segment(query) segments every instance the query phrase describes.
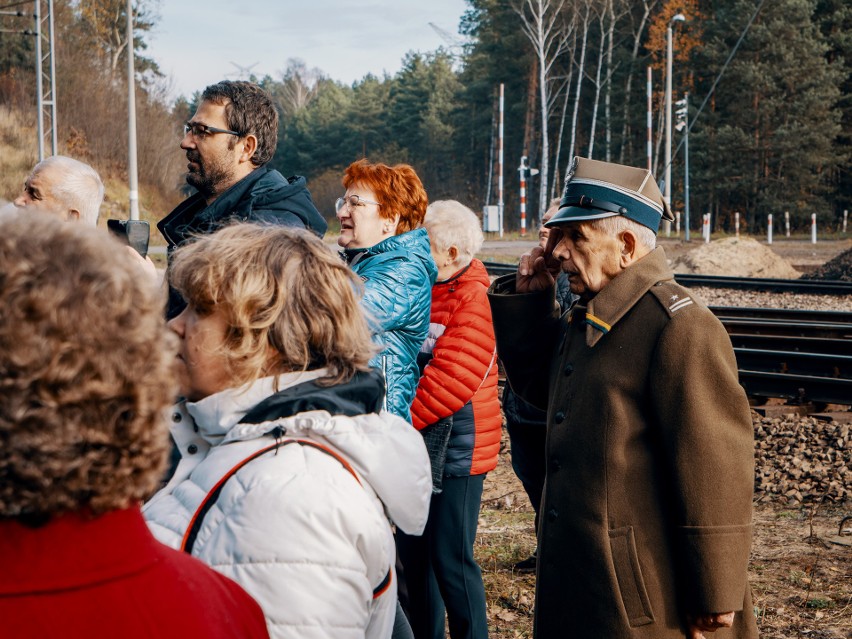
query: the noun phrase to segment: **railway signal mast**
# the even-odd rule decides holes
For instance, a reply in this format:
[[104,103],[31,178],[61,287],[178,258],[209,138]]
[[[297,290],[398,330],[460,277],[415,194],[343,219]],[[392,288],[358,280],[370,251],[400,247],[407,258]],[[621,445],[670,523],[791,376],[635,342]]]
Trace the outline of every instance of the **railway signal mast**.
[[538,174],[539,170],[534,168],[530,168],[527,163],[527,156],[522,156],[518,169],[520,177],[520,214],[521,230],[520,232],[522,237],[526,235],[526,187],[528,178]]
[[[48,137],[52,156],[57,154],[56,113],[56,88],[55,77],[53,0],[34,0],[34,29],[3,29],[2,32],[15,33],[36,37],[36,59],[35,70],[37,89],[38,160],[43,160],[45,156],[45,141]],[[0,15],[9,15],[17,17],[27,17],[28,14],[21,10],[9,11],[0,9]],[[23,1],[6,7],[24,4]]]

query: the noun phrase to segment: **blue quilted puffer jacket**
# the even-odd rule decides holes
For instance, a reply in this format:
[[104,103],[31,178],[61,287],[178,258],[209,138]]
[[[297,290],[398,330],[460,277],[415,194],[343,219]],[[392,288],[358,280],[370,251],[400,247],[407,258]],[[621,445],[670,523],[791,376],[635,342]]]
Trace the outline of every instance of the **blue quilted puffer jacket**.
[[345,249],[342,253],[353,270],[364,281],[365,291],[361,304],[369,312],[375,342],[384,348],[370,363],[383,371],[387,385],[385,409],[411,422],[410,409],[420,377],[416,357],[427,336],[430,321],[431,289],[437,277],[437,268],[431,255],[429,237],[425,229],[419,228],[387,239],[367,249]]

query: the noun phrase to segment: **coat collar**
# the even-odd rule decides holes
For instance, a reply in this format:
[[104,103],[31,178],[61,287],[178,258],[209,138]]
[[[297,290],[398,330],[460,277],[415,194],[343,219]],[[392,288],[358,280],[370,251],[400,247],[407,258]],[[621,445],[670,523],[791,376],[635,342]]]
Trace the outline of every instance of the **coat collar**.
[[615,277],[589,302],[583,319],[586,325],[586,342],[589,347],[594,347],[600,339],[626,315],[654,284],[660,281],[670,280],[675,276],[668,266],[663,247],[658,247]]
[[[202,438],[213,446],[222,443],[226,436],[248,411],[268,397],[274,394],[275,377],[262,378],[238,388],[229,389],[216,393],[197,402],[190,402],[186,404],[187,411],[193,419]],[[279,392],[301,383],[312,381],[327,374],[327,370],[323,368],[312,371],[284,374],[277,377]]]
[[0,595],[34,593],[80,588],[139,572],[159,560],[156,551],[158,544],[151,535],[137,506],[122,510],[112,511],[94,518],[83,513],[67,513],[56,517],[43,526],[33,529],[13,520],[0,521]]

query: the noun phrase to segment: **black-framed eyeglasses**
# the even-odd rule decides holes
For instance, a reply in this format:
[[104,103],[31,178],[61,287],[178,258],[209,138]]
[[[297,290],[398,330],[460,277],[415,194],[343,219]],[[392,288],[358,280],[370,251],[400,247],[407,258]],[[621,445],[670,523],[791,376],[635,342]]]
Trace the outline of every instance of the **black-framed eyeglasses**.
[[184,125],[184,131],[185,135],[190,134],[196,138],[203,138],[213,134],[219,133],[233,135],[238,137],[242,137],[242,134],[231,130],[223,129],[210,126],[197,122],[186,122]]
[[364,204],[373,204],[377,206],[382,206],[377,202],[367,200],[355,194],[344,196],[337,199],[335,203],[335,209],[337,213],[346,206],[351,210]]

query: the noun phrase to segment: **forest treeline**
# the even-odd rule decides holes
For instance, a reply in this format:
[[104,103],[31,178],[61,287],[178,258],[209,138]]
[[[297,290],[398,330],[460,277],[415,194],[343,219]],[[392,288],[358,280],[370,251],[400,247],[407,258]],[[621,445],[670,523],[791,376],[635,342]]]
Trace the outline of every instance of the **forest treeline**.
[[[691,222],[697,230],[703,213],[712,213],[714,229],[727,229],[736,210],[753,233],[762,230],[767,214],[789,212],[794,224],[803,227],[815,212],[827,227],[836,227],[844,209],[852,208],[852,128],[852,5],[846,0],[469,0],[457,34],[446,34],[447,46],[435,51],[407,53],[397,74],[380,77],[368,75],[350,85],[333,80],[295,54],[277,75],[254,78],[273,94],[282,114],[279,147],[272,164],[286,175],[305,174],[320,209],[331,218],[343,168],[357,158],[414,164],[432,199],[458,198],[477,210],[498,200],[498,94],[504,85],[504,146],[505,222],[508,229],[519,227],[519,165],[522,155],[540,172],[528,184],[528,217],[535,219],[546,201],[559,192],[572,155],[642,166],[647,165],[647,74],[650,66],[652,81],[652,167],[658,179],[664,175],[663,124],[667,26],[672,25],[674,58],[672,80],[673,100],[688,99]],[[126,169],[124,0],[55,0],[59,139],[62,152],[89,160],[103,172],[119,175]],[[145,36],[156,23],[156,0],[138,0],[134,48],[137,57],[139,162],[142,184],[178,196],[185,161],[177,146],[181,125],[192,112],[197,94],[169,103],[169,81],[147,55]],[[0,103],[34,119],[33,38],[0,31]],[[673,132],[672,206],[684,208],[684,130]],[[0,27],[9,28],[11,18],[3,18]]]

